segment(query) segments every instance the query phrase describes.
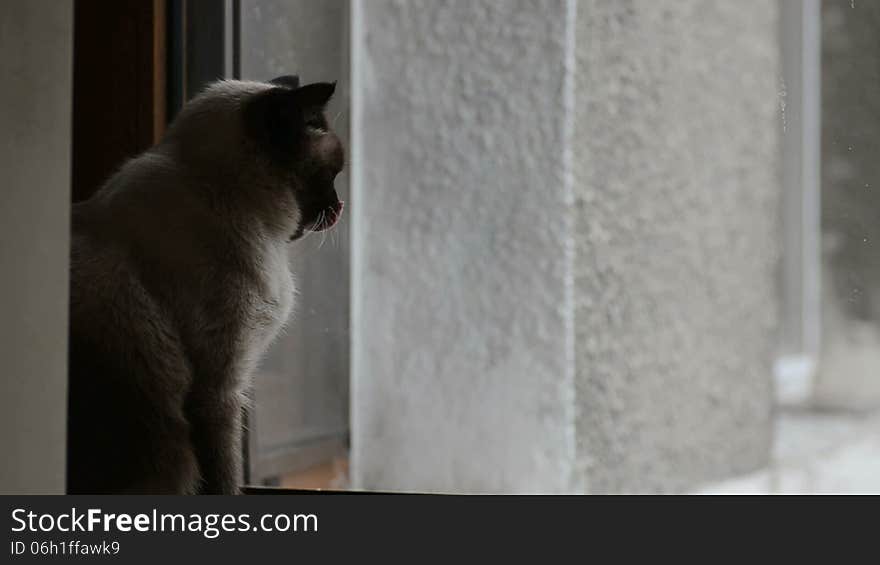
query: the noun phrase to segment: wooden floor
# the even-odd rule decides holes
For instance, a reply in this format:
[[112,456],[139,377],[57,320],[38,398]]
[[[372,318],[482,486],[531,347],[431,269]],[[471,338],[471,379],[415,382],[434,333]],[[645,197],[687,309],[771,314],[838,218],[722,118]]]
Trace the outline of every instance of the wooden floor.
[[280,488],[303,489],[319,489],[344,490],[349,487],[348,472],[348,458],[340,457],[326,463],[315,466],[305,470],[282,477],[280,483]]

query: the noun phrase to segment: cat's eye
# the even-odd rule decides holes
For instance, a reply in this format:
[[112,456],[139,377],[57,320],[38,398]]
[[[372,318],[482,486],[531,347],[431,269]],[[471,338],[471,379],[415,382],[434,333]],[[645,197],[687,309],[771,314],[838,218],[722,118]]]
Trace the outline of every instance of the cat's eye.
[[326,121],[321,118],[317,117],[306,119],[305,124],[306,128],[321,133],[325,133],[327,130],[327,126]]

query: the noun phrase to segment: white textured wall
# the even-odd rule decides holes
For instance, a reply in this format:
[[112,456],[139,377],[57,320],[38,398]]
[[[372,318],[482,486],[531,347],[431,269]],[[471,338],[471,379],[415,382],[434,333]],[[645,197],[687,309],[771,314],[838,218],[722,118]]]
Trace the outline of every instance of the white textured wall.
[[778,258],[777,17],[775,2],[413,1],[372,0],[356,4],[355,59],[357,124],[353,290],[353,470],[356,486],[382,489],[511,492],[672,490],[756,467],[766,461],[770,442],[771,364],[778,304],[773,277]]
[[70,193],[70,160],[73,3],[44,0],[0,3],[0,76],[4,82],[0,95],[0,161],[3,201],[0,207],[0,401],[0,493],[64,493],[65,484],[66,405],[67,391],[67,315]]
[[565,1],[529,2],[411,1],[372,0],[361,3],[360,39],[362,112],[361,185],[352,207],[357,217],[355,292],[355,335],[352,441],[355,485],[369,488],[472,491],[561,491],[571,489],[573,452],[570,357],[565,338],[570,310],[566,306],[567,259],[562,245],[570,233],[564,177],[564,91],[567,11]]
[[577,30],[577,110],[574,146],[577,202],[576,265],[578,455],[591,491],[661,491],[683,489],[703,481],[749,471],[767,462],[771,440],[771,367],[778,340],[778,265],[781,235],[779,160],[781,124],[777,116],[777,90],[780,73],[777,8],[775,0],[752,0],[735,2],[582,0],[579,4]]

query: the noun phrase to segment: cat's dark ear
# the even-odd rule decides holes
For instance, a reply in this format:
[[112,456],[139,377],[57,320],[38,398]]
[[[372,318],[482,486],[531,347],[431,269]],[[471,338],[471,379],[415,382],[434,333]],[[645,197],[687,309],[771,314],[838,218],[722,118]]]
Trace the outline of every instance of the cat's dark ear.
[[278,158],[290,159],[295,149],[298,139],[298,133],[304,128],[303,115],[296,98],[296,91],[289,88],[271,88],[256,95],[245,104],[244,111],[245,126],[250,136],[262,146],[263,150]]
[[309,84],[298,88],[295,92],[297,101],[301,108],[324,108],[334,94],[336,87],[336,81],[332,82],[322,82]]
[[298,75],[284,75],[275,78],[269,81],[269,83],[293,89],[299,88],[300,84],[300,80]]

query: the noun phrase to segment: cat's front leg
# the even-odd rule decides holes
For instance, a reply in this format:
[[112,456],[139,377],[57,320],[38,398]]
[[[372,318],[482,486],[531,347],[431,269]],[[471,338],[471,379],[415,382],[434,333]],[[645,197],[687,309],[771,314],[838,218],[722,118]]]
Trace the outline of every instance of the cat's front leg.
[[192,439],[196,452],[201,475],[200,494],[238,494],[243,477],[242,454],[242,404],[239,395],[233,390],[193,391],[188,412],[192,430]]

